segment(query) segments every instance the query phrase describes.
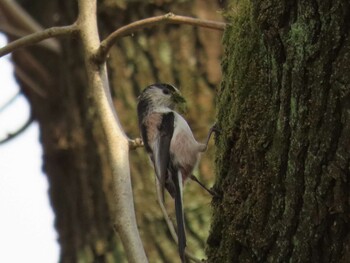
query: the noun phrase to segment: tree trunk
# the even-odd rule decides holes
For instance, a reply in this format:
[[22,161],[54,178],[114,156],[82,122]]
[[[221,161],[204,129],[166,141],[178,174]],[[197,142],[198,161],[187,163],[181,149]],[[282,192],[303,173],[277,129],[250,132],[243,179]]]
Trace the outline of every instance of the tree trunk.
[[[44,170],[48,177],[50,188],[49,193],[51,202],[55,215],[55,226],[58,232],[61,249],[60,262],[125,262],[122,246],[112,229],[113,204],[112,199],[112,181],[109,161],[105,152],[105,140],[96,117],[96,111],[86,90],[87,85],[79,39],[69,37],[59,40],[62,52],[55,54],[38,46],[20,50],[13,53],[13,58],[16,68],[17,78],[23,91],[30,102],[33,115],[39,124],[44,154]],[[214,119],[214,90],[220,80],[221,33],[196,28],[189,26],[165,25],[135,33],[132,37],[122,38],[112,49],[108,63],[114,101],[122,123],[130,137],[139,136],[136,118],[136,98],[144,87],[155,82],[169,82],[178,86],[189,100],[190,111],[187,117],[191,123],[197,138],[204,138],[208,128]],[[145,152],[142,149],[131,153],[131,168],[135,202],[139,227],[150,262],[178,262],[177,247],[170,237],[155,197],[154,173],[150,168]],[[171,12],[178,14],[217,20],[221,20],[221,15],[217,12],[220,7],[216,1],[187,0],[177,4],[170,1],[121,1],[105,0],[98,3],[101,39],[119,27],[139,19]],[[193,184],[185,193],[185,207],[187,231],[189,238],[189,249],[200,257],[204,256],[204,247],[209,227],[210,211],[207,205],[211,198],[197,186]],[[28,1],[22,0],[20,4],[44,27],[66,25],[73,22],[77,15],[77,6],[75,1],[62,0],[58,1]],[[208,182],[212,176],[213,164],[210,160],[214,153],[210,152],[205,157],[199,168],[203,181]]]
[[207,249],[209,262],[349,262],[350,254],[350,195],[350,37],[350,5],[348,0],[325,1],[254,1],[232,1],[226,15],[232,25],[225,31],[224,42],[223,81],[217,98],[218,118],[221,133],[217,140],[216,169],[217,180],[215,186],[222,195],[222,199],[213,200],[214,214]]

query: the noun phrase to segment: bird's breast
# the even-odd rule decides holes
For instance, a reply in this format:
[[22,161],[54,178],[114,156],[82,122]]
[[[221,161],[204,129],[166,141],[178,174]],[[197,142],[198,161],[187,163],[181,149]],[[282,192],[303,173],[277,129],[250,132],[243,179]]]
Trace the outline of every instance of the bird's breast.
[[190,129],[187,124],[182,125],[178,123],[175,127],[173,137],[171,141],[170,150],[174,163],[180,167],[184,176],[186,177],[190,175],[195,167],[199,159],[200,155],[198,148],[198,144],[193,135]]

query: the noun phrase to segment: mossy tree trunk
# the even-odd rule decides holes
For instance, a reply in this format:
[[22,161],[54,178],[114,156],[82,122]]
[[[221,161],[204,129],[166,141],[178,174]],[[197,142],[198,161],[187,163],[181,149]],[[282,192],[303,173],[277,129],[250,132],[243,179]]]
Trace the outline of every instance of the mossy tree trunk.
[[[105,152],[105,141],[96,117],[96,111],[87,92],[87,85],[79,39],[67,37],[59,40],[62,48],[60,54],[55,54],[38,46],[22,49],[13,53],[13,58],[21,88],[31,104],[32,113],[40,128],[40,137],[44,152],[44,169],[49,181],[49,195],[55,215],[55,226],[58,232],[61,249],[60,261],[69,263],[74,262],[125,262],[121,244],[112,229],[112,219],[113,211],[111,177],[109,161]],[[108,62],[111,86],[116,107],[125,130],[130,137],[139,136],[136,118],[136,98],[144,87],[155,82],[169,82],[179,87],[188,99],[190,111],[188,117],[198,139],[204,138],[206,133],[214,118],[214,91],[221,78],[220,63],[222,33],[187,26],[171,25],[164,25],[135,33],[133,36],[123,38],[113,47]],[[132,178],[138,223],[147,254],[151,262],[178,262],[177,247],[171,238],[156,200],[154,178],[145,152],[141,149],[131,153]],[[140,19],[171,12],[178,14],[217,20],[222,20],[218,1],[187,0],[183,1],[142,1],[104,0],[98,2],[98,16],[101,39],[121,26]],[[188,227],[189,247],[199,257],[204,256],[205,240],[208,234],[210,215],[208,207],[211,198],[197,186],[192,184],[186,189],[186,222]],[[19,2],[44,28],[72,23],[77,17],[77,1],[65,0],[48,1],[40,0],[30,1],[20,0]],[[214,155],[209,153],[200,165],[201,179],[207,183],[212,176],[213,164],[209,157]]]
[[221,127],[221,134],[217,140],[216,172],[217,176],[216,187],[223,199],[213,200],[214,214],[207,250],[209,262],[349,262],[350,256],[350,76],[350,4],[348,0],[261,1],[237,0],[232,2],[226,14],[231,25],[225,32],[224,41],[223,81],[217,98],[218,122]]

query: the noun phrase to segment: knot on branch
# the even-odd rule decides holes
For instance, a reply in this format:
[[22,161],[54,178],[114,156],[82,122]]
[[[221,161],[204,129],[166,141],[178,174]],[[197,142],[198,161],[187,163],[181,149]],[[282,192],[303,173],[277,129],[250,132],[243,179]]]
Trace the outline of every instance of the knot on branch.
[[166,18],[167,19],[175,16],[175,14],[171,12],[170,12],[166,14],[165,13],[164,18]]
[[130,140],[129,138],[129,148],[130,150],[134,150],[141,147],[145,147],[144,146],[143,142],[141,138],[137,138],[133,140]]

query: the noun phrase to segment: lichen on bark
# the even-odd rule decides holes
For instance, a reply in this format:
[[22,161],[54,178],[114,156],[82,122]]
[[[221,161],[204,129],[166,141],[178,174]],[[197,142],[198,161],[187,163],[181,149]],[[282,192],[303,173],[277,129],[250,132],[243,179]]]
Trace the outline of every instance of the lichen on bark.
[[222,194],[222,199],[213,199],[214,215],[207,250],[209,262],[335,262],[344,261],[349,254],[349,194],[343,190],[349,188],[349,164],[350,156],[348,103],[350,86],[345,60],[349,61],[349,4],[345,1],[306,1],[299,3],[292,1],[232,1],[226,15],[231,25],[227,29],[223,40],[225,51],[223,63],[223,79],[217,102],[218,112],[217,117],[221,132],[217,139],[216,169],[216,190]]

